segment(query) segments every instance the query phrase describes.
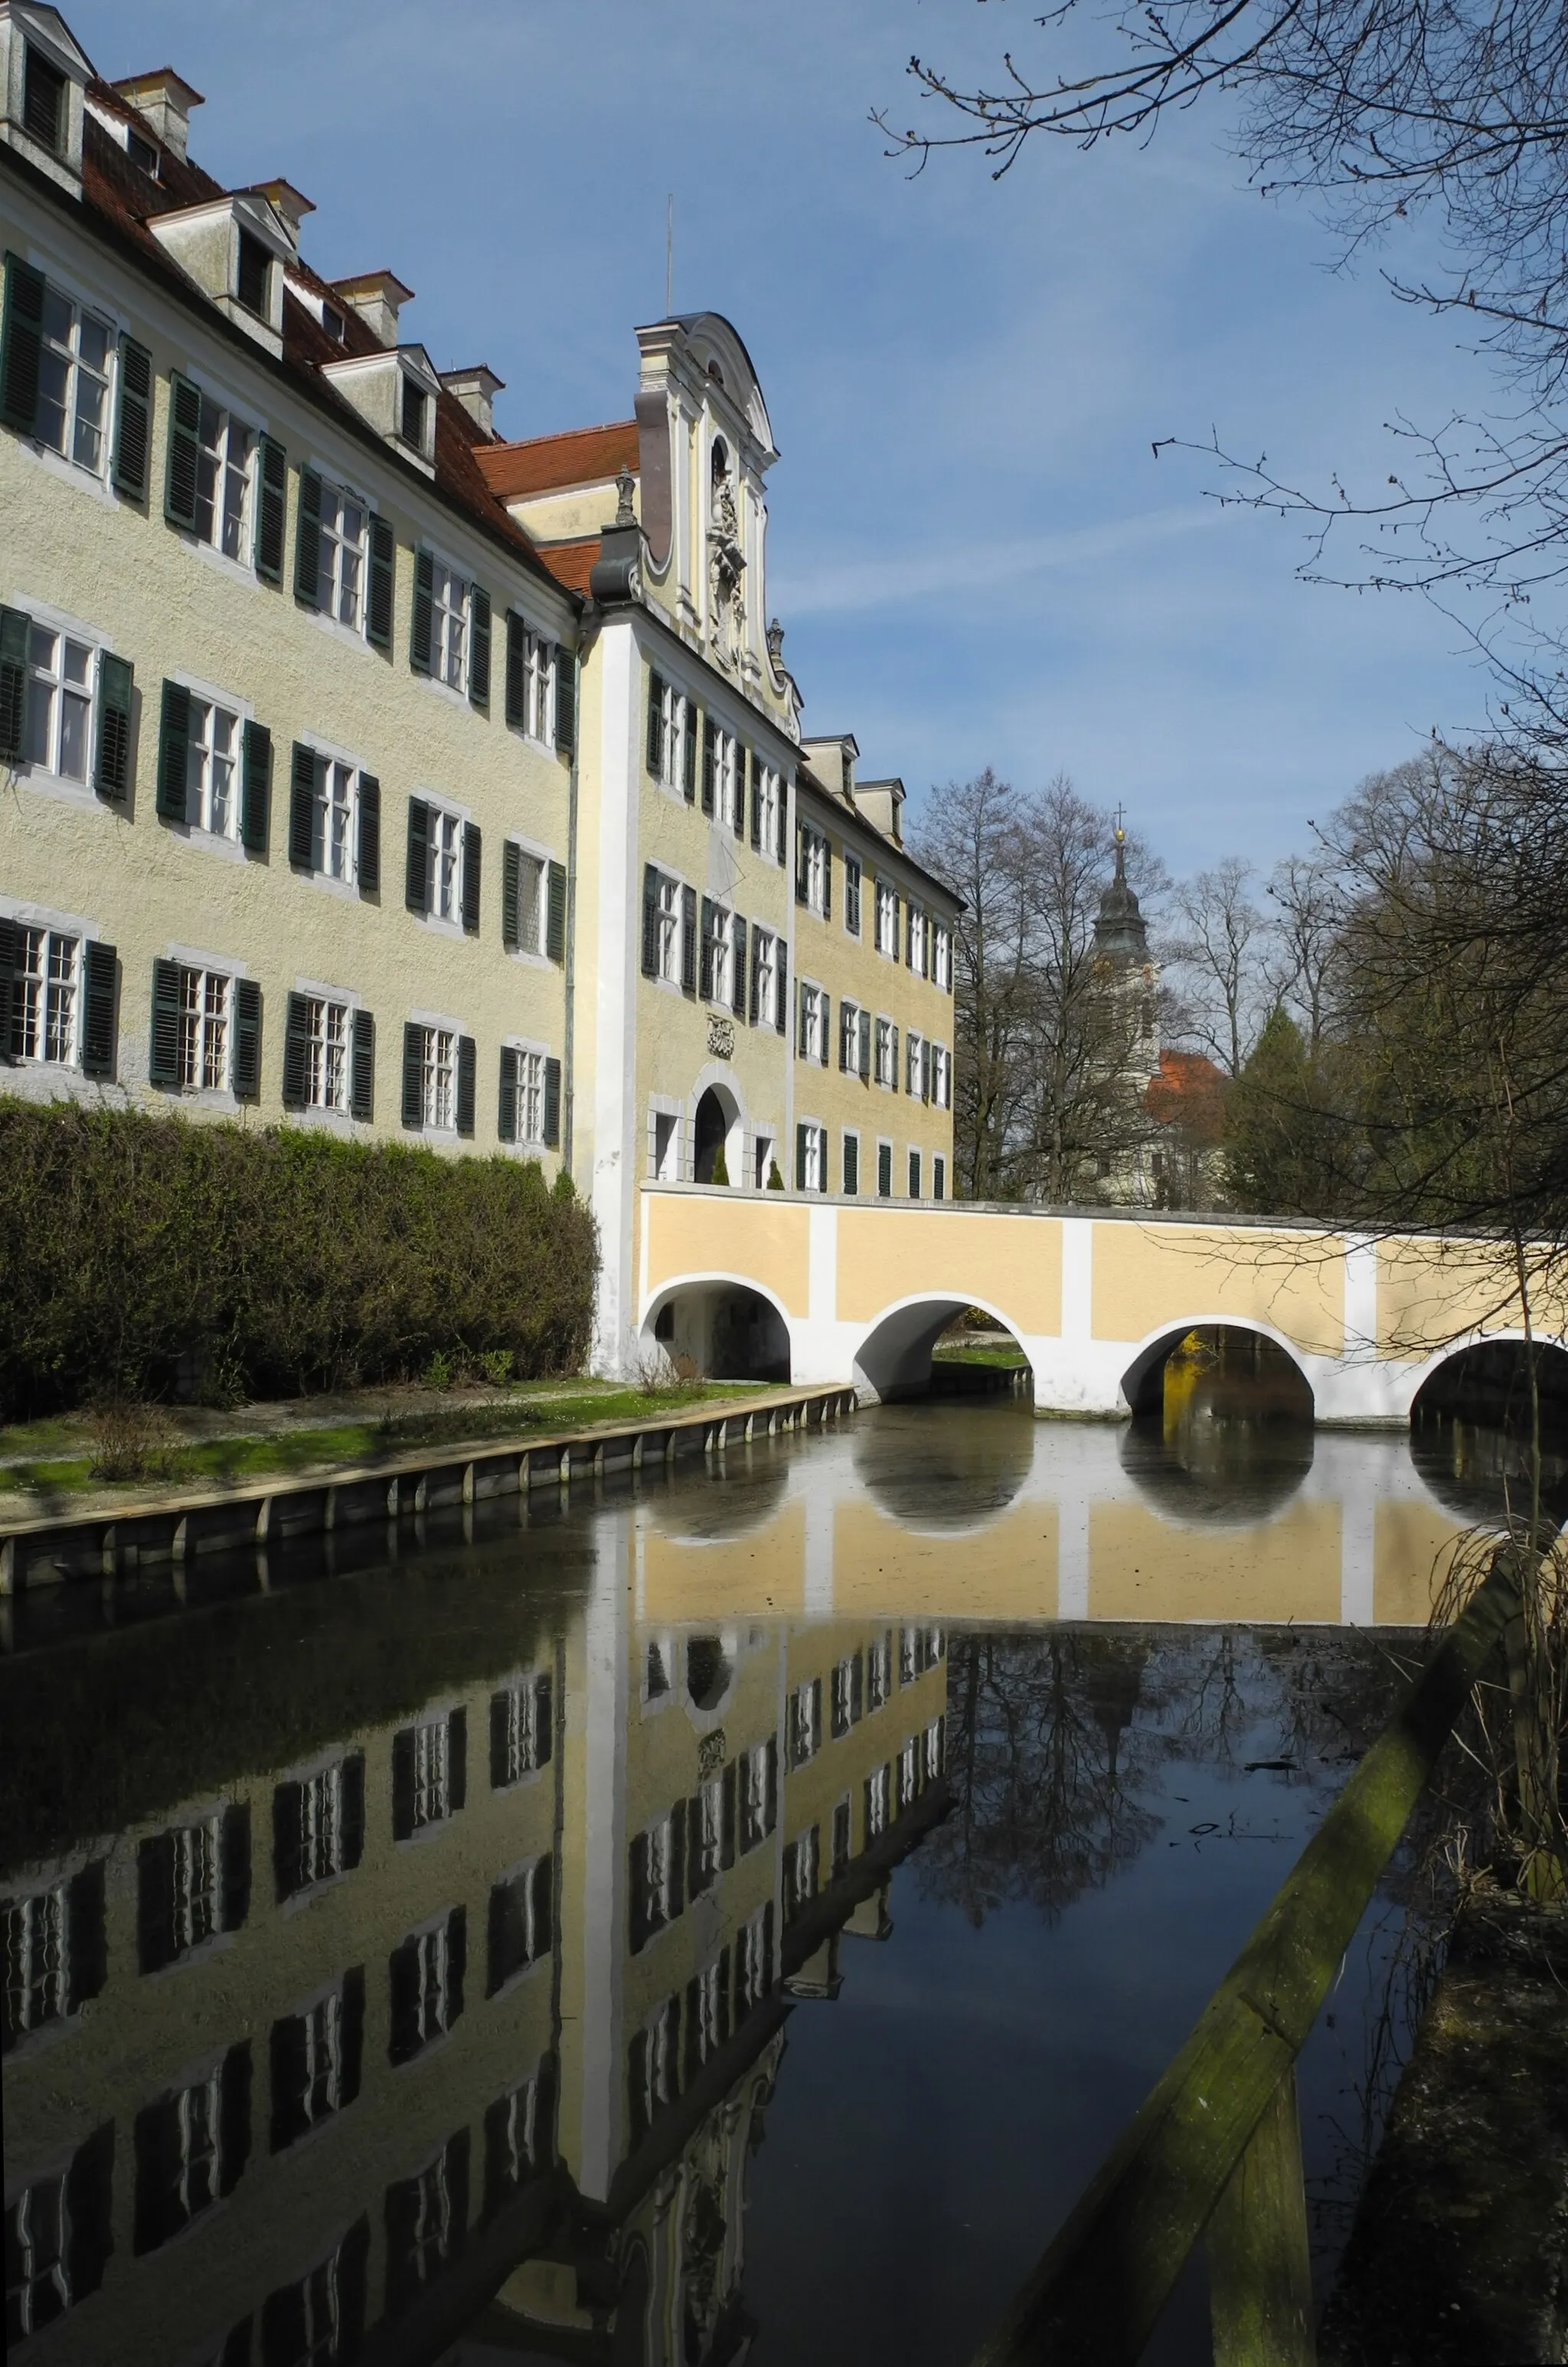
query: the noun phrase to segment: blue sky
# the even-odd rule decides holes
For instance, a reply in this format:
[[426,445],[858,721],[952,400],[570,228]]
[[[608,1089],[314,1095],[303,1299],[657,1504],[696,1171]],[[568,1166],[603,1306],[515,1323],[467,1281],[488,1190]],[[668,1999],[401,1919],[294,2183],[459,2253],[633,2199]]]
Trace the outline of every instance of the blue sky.
[[388,265],[419,292],[403,321],[441,368],[485,358],[506,381],[497,425],[521,436],[630,414],[637,323],[663,312],[666,192],[675,193],[675,305],[728,314],[758,365],[782,458],[771,476],[771,590],[812,733],[853,730],[865,772],[901,772],[914,799],[987,764],[1023,784],[1066,770],[1083,793],[1128,812],[1176,874],[1235,852],[1267,866],[1371,770],[1410,754],[1432,725],[1457,731],[1484,718],[1486,687],[1451,625],[1417,599],[1337,593],[1295,583],[1297,531],[1207,501],[1213,468],[1150,447],[1155,437],[1208,436],[1323,482],[1332,468],[1375,488],[1391,465],[1382,425],[1398,411],[1434,423],[1484,398],[1486,375],[1446,329],[1393,300],[1372,263],[1349,278],[1329,271],[1332,245],[1303,208],[1263,202],[1224,151],[1223,115],[1186,119],[1144,151],[1039,150],[996,185],[977,157],[941,157],[918,179],[886,158],[870,108],[914,120],[908,53],[979,65],[1032,40],[1026,13],[963,0],[552,0],[276,2],[265,14],[230,0],[67,0],[67,20],[107,77],[170,62],[207,96],[192,124],[192,153],[232,187],[284,173],[315,201],[305,252],[328,276]]

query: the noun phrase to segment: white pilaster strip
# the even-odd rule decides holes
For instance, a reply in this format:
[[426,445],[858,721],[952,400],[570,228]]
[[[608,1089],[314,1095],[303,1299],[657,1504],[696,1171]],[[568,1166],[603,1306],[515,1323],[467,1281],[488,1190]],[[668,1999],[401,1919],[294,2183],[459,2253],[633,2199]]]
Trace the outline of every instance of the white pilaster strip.
[[805,1497],[805,1615],[808,1621],[829,1620],[833,1617],[834,1592],[835,1496],[830,1487],[820,1485],[807,1489]]
[[598,646],[602,705],[593,1100],[594,1159],[591,1198],[599,1228],[602,1257],[594,1364],[599,1372],[616,1376],[627,1368],[634,1330],[632,1235],[637,1165],[635,1156],[637,930],[630,917],[640,908],[636,880],[639,769],[636,745],[637,641],[630,622],[618,620],[603,627]]
[[1065,1218],[1062,1225],[1061,1335],[1064,1341],[1077,1340],[1087,1342],[1092,1338],[1093,1221],[1086,1218]]
[[1057,1616],[1063,1620],[1086,1620],[1089,1615],[1089,1497],[1086,1484],[1065,1484],[1057,1497],[1058,1536]]
[[808,1319],[813,1326],[835,1324],[837,1318],[837,1232],[839,1210],[834,1206],[812,1206],[808,1212]]
[[1347,1364],[1369,1362],[1376,1357],[1378,1338],[1378,1244],[1375,1239],[1348,1235],[1344,1247],[1344,1359]]
[[624,2053],[622,2041],[626,1684],[627,1521],[602,1523],[595,1578],[584,1616],[585,1697],[583,1704],[584,1795],[582,2022],[578,2037],[581,2052],[581,2188],[585,2196],[604,2200],[622,2153],[621,2108]]
[[1359,1467],[1348,1468],[1340,1492],[1341,1544],[1341,1623],[1350,1626],[1370,1626],[1375,1624],[1375,1563],[1377,1490],[1370,1473]]

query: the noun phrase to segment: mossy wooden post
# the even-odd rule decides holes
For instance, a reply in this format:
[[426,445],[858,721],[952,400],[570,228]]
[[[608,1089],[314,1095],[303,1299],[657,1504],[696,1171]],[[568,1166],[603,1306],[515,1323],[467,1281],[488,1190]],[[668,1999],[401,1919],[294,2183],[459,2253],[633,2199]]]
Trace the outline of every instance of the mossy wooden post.
[[1209,2263],[1214,2367],[1315,2367],[1310,2252],[1294,2070],[1281,2078],[1213,2213],[1204,2237]]

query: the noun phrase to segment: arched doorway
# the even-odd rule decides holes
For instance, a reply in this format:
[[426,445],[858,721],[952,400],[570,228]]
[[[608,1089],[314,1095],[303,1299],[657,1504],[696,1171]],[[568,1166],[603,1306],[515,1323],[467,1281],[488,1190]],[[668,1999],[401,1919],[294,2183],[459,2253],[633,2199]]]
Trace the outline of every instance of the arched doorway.
[[694,1281],[671,1291],[655,1309],[643,1335],[656,1359],[660,1351],[679,1368],[703,1377],[787,1381],[792,1377],[791,1340],[786,1323],[771,1298],[738,1281]]
[[726,1154],[728,1139],[735,1114],[716,1087],[708,1087],[698,1101],[694,1121],[694,1180],[700,1184],[728,1184],[732,1181]]

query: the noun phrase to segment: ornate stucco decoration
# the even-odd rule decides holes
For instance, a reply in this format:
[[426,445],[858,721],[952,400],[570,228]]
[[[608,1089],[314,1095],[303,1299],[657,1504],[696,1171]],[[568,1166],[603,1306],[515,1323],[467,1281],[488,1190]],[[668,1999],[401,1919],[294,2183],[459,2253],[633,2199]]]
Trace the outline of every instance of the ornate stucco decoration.
[[713,654],[721,664],[733,669],[739,663],[743,635],[743,606],[740,590],[741,577],[745,563],[740,546],[739,516],[733,490],[728,471],[720,475],[716,470],[708,538],[709,553],[711,637]]
[[717,1014],[710,1014],[707,1020],[707,1045],[710,1055],[727,1060],[732,1059],[735,1048],[735,1029],[733,1021]]

